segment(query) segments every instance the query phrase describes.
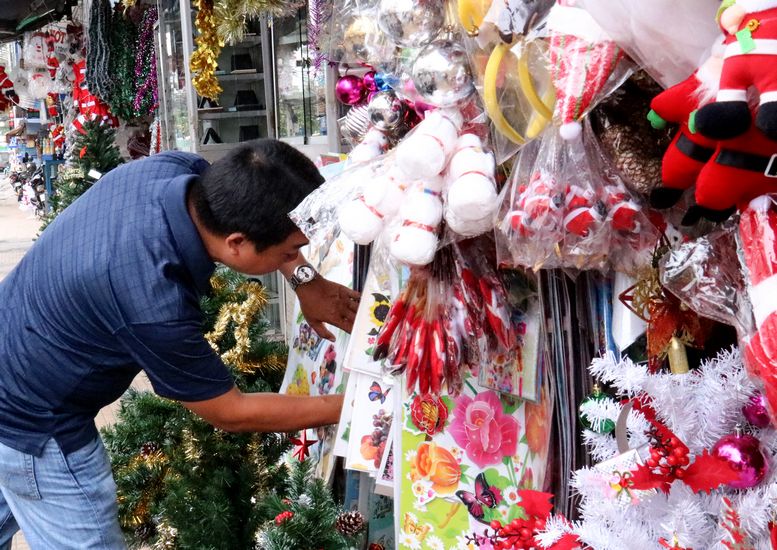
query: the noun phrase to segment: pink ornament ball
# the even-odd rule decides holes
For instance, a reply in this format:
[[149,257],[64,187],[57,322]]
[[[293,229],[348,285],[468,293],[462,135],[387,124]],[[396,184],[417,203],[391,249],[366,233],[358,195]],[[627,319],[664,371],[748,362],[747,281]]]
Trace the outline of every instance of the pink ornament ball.
[[770,421],[765,398],[760,392],[758,392],[751,396],[747,404],[743,406],[742,411],[743,415],[749,424],[756,428],[763,429],[770,425]]
[[336,84],[335,91],[336,98],[342,103],[349,105],[354,105],[361,102],[366,95],[367,89],[362,79],[354,75],[345,75],[338,80]]
[[368,92],[375,92],[379,90],[375,81],[376,73],[375,71],[370,71],[363,75],[363,83]]
[[712,455],[726,461],[739,474],[736,479],[728,483],[729,487],[736,489],[746,489],[754,487],[763,481],[768,472],[768,464],[758,439],[751,435],[731,435],[723,436],[712,448]]

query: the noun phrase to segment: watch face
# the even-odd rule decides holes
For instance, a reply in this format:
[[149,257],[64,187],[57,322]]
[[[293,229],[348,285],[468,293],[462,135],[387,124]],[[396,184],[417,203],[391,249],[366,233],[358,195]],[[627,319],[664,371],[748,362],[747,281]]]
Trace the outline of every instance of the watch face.
[[304,283],[312,281],[315,276],[316,272],[311,266],[307,265],[303,265],[298,267],[295,271],[295,275],[300,283]]

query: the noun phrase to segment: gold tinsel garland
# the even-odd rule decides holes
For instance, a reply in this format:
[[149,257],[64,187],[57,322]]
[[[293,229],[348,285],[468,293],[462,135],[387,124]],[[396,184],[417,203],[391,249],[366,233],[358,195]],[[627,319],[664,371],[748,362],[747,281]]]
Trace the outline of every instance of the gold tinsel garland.
[[297,9],[305,5],[305,2],[299,2],[279,0],[216,0],[214,7],[218,26],[217,31],[220,38],[227,44],[234,44],[243,40],[245,33],[247,21],[266,15],[273,17],[283,17],[295,13]]
[[[246,299],[239,303],[233,302],[225,304],[220,309],[213,330],[205,335],[212,348],[221,355],[222,360],[227,364],[232,365],[241,372],[250,373],[261,367],[276,368],[280,366],[280,358],[272,354],[261,363],[247,360],[246,357],[250,350],[251,344],[249,336],[249,329],[268,302],[266,292],[261,284],[255,281],[246,281],[236,287],[235,293],[245,295]],[[222,338],[229,327],[230,323],[234,324],[234,336],[236,343],[234,347],[222,353],[218,343]],[[212,283],[216,288],[223,283],[214,276]]]
[[221,86],[215,74],[218,63],[218,58],[224,43],[219,37],[217,31],[217,21],[214,11],[213,0],[196,0],[197,14],[195,21],[195,25],[199,34],[195,39],[197,48],[190,58],[190,68],[193,75],[192,80],[194,88],[200,96],[216,100],[222,90]]

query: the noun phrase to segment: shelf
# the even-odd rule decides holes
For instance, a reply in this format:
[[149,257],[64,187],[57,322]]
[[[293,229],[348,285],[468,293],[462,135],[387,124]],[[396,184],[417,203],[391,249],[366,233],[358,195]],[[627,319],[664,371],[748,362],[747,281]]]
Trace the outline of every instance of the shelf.
[[249,111],[240,111],[202,112],[198,112],[198,117],[203,120],[238,118],[262,117],[267,115],[267,110],[251,110]]
[[264,73],[256,73],[230,74],[216,75],[220,82],[254,81],[264,80]]
[[201,151],[224,151],[232,149],[238,145],[243,142],[230,142],[232,143],[209,144],[201,144],[197,146],[197,149]]
[[261,44],[261,34],[246,34],[243,40],[234,44],[229,44],[225,45],[225,48],[233,47],[234,48],[249,47],[256,46]]

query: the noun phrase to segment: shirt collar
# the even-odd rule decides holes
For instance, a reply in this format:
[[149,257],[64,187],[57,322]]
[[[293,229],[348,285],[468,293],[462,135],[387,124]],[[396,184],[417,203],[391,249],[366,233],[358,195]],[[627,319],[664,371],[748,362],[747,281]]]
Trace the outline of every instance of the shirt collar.
[[198,175],[186,174],[175,178],[166,186],[163,196],[163,207],[177,248],[185,266],[190,273],[196,288],[201,295],[205,293],[210,289],[209,280],[215,269],[215,265],[209,256],[187,208],[186,198],[188,187]]

